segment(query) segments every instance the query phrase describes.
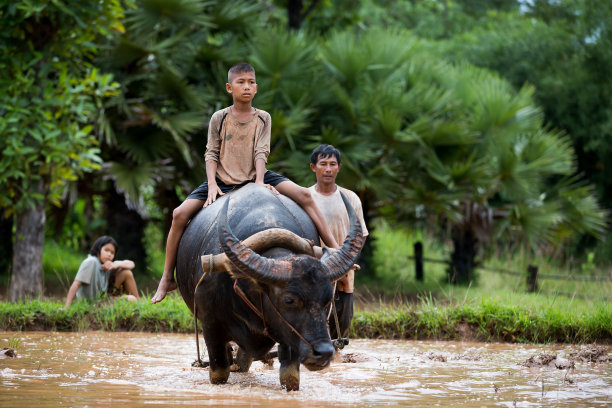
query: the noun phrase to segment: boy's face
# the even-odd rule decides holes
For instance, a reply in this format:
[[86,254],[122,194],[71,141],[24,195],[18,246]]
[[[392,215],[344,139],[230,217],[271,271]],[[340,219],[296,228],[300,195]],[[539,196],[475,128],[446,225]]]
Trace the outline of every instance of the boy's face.
[[246,103],[251,102],[257,92],[257,84],[254,72],[242,72],[233,74],[229,78],[230,82],[226,84],[226,89],[228,93],[232,94],[234,101]]
[[107,243],[101,248],[99,258],[102,264],[103,264],[108,261],[113,261],[114,259],[115,254],[116,250],[115,246],[111,243]]
[[316,164],[310,164],[311,169],[315,173],[318,184],[335,184],[335,180],[337,175],[341,168],[341,164],[339,164],[335,155],[328,156],[324,157],[320,155],[318,159]]

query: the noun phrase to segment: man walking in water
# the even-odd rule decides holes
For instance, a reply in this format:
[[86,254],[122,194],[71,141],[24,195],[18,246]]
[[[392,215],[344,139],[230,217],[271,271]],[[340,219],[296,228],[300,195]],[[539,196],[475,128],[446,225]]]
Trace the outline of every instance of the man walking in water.
[[[312,151],[310,167],[316,176],[316,183],[309,188],[312,198],[321,212],[336,241],[341,244],[346,237],[349,229],[349,221],[348,214],[340,193],[341,192],[346,196],[356,213],[361,223],[364,239],[369,234],[365,224],[361,202],[358,196],[352,191],[339,186],[335,182],[341,167],[341,153],[333,146],[324,144],[317,147]],[[354,274],[355,268],[351,268],[345,276],[338,280],[334,298],[339,320],[340,331],[336,330],[335,319],[330,320],[330,334],[332,339],[346,337],[348,333],[353,315],[354,287]]]

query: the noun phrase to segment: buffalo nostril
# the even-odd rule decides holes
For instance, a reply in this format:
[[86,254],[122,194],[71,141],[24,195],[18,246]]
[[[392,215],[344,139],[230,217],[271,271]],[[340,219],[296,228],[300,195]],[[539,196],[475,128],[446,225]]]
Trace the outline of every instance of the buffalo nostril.
[[316,358],[321,359],[328,359],[332,357],[335,351],[333,345],[329,342],[323,342],[325,343],[320,343],[316,344],[313,348],[313,353]]

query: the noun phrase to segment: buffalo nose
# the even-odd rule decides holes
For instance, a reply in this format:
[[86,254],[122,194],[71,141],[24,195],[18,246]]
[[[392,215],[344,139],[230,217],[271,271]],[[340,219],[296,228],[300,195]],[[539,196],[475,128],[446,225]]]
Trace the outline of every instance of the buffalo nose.
[[330,360],[333,356],[335,351],[333,345],[329,342],[324,342],[318,343],[314,346],[313,351],[314,357],[320,360]]

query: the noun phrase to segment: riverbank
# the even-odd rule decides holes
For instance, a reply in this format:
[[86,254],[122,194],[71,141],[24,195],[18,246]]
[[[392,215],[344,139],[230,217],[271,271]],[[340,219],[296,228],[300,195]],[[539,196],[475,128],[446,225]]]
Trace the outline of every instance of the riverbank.
[[[525,302],[510,302],[504,298],[489,297],[478,300],[473,298],[460,302],[449,299],[442,301],[424,298],[418,302],[372,303],[364,304],[357,302],[350,336],[354,338],[452,340],[471,340],[495,342],[546,343],[565,343],[584,344],[589,343],[612,344],[612,306],[607,302],[600,302],[587,308],[569,308],[562,303],[543,307]],[[76,301],[68,310],[61,310],[63,303],[59,300],[37,300],[16,303],[0,302],[0,331],[85,331],[89,330],[193,333],[193,317],[180,296],[172,294],[161,304],[152,306],[146,298],[134,303],[123,300],[108,301],[93,305]]]

